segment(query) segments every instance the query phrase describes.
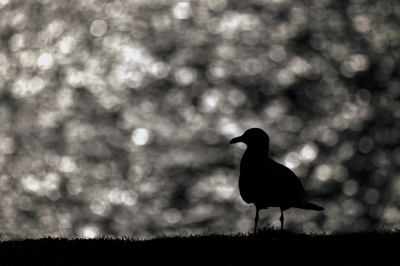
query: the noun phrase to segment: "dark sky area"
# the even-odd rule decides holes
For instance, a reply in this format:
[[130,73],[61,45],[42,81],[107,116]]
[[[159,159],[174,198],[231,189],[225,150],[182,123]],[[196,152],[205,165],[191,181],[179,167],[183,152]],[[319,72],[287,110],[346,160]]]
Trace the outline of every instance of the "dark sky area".
[[[206,0],[185,2],[161,0],[128,0],[114,1],[92,0],[67,1],[61,0],[0,0],[0,218],[1,236],[5,238],[51,236],[142,236],[173,232],[202,233],[212,225],[211,232],[226,233],[253,230],[255,207],[242,201],[238,191],[239,163],[246,146],[241,144],[228,146],[230,140],[252,127],[263,128],[271,138],[270,156],[291,169],[298,175],[311,201],[326,208],[321,212],[292,209],[285,212],[285,228],[308,231],[352,231],[397,227],[400,219],[400,67],[400,2],[393,0],[370,1],[364,0],[339,1],[329,0]],[[269,225],[279,226],[279,207],[260,211],[259,228]]]

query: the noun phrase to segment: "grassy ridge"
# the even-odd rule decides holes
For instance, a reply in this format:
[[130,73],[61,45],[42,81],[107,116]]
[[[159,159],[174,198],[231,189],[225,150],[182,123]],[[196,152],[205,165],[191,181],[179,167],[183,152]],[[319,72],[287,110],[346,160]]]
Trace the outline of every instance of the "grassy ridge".
[[399,251],[400,243],[400,230],[388,230],[367,232],[363,231],[356,233],[311,234],[297,233],[290,231],[281,231],[270,228],[263,228],[255,238],[250,234],[239,233],[230,235],[207,234],[199,235],[190,235],[182,234],[170,236],[162,235],[150,240],[142,240],[125,237],[114,238],[100,237],[93,239],[44,238],[36,239],[24,239],[5,241],[0,242],[1,265],[30,265],[35,262],[45,265],[102,265],[122,263],[130,265],[251,265],[261,260],[261,265],[291,264],[322,265],[400,265]]

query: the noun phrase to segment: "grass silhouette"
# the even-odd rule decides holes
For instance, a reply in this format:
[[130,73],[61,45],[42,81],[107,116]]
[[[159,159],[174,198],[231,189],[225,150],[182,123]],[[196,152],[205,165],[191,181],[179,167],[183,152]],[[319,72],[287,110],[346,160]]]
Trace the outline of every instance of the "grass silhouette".
[[258,230],[257,235],[241,232],[234,234],[226,235],[206,232],[202,234],[192,235],[182,231],[168,236],[162,233],[153,239],[142,239],[124,236],[120,237],[110,237],[98,236],[92,239],[57,237],[44,237],[37,239],[15,239],[0,242],[1,265],[20,265],[36,263],[47,265],[115,265],[120,262],[130,265],[250,265],[255,263],[270,264],[281,263],[285,265],[291,263],[310,265],[398,265],[398,245],[400,238],[400,229],[374,231],[361,231],[353,233],[333,232],[329,235],[325,232],[319,234],[315,232],[310,233],[296,232],[288,230],[279,230],[273,227],[265,227]]

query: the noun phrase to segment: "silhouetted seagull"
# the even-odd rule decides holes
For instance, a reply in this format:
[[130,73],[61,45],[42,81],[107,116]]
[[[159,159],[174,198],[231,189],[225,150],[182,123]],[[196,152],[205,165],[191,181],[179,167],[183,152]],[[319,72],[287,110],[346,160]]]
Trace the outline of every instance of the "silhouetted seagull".
[[241,142],[246,144],[247,148],[240,162],[240,169],[239,186],[240,194],[244,201],[249,204],[254,203],[256,210],[254,234],[256,233],[259,216],[259,210],[271,207],[280,207],[281,211],[281,229],[283,229],[283,224],[284,220],[283,211],[293,207],[302,209],[320,211],[325,209],[307,201],[307,195],[299,179],[290,169],[283,165],[278,163],[268,156],[269,144],[269,136],[262,129],[256,128],[250,128],[242,136],[232,139],[229,144]]

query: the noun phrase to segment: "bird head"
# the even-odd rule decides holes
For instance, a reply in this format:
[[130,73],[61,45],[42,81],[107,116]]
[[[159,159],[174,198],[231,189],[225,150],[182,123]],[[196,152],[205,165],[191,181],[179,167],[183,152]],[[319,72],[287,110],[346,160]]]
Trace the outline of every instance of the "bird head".
[[229,144],[233,144],[236,143],[241,142],[245,143],[248,147],[255,147],[259,146],[264,148],[266,144],[268,148],[269,142],[269,137],[266,132],[261,129],[257,128],[252,128],[245,131],[245,133],[241,136],[237,137],[231,140]]

